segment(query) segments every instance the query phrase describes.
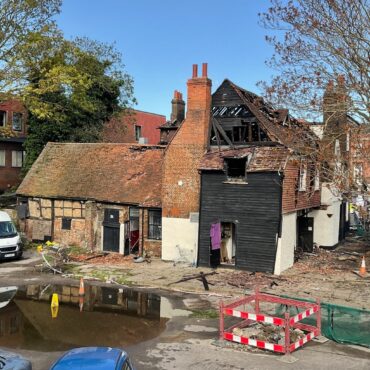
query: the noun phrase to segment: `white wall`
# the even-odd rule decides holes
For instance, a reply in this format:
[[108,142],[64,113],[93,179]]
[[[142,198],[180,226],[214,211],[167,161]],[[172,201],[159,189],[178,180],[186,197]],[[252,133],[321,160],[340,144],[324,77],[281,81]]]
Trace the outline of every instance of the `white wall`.
[[314,243],[318,244],[319,246],[332,247],[338,243],[339,231],[340,213],[341,199],[335,195],[333,193],[325,182],[322,186],[321,197],[321,204],[327,209],[314,210],[307,215],[314,218],[314,236],[313,234]]
[[196,263],[197,259],[198,235],[198,230],[199,222],[190,222],[190,219],[178,218],[166,218],[162,218],[162,260],[181,261],[192,263]]
[[294,253],[296,245],[297,225],[297,215],[296,211],[291,213],[283,214],[282,217],[282,231],[281,236],[278,241],[275,264],[274,274],[278,275],[282,272],[290,267],[294,265]]

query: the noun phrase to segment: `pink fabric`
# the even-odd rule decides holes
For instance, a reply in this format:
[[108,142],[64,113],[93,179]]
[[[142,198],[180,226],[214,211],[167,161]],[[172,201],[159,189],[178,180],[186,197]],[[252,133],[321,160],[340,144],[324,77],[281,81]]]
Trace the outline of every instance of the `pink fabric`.
[[221,224],[219,223],[215,223],[211,225],[210,233],[211,241],[211,249],[213,250],[220,249],[221,243]]

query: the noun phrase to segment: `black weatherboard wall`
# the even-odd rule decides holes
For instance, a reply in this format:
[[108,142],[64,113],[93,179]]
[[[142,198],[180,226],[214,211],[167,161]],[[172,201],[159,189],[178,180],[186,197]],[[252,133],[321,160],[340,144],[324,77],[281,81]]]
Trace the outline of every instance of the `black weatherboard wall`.
[[210,266],[210,226],[215,219],[226,222],[234,222],[236,229],[236,268],[252,271],[274,272],[277,243],[277,236],[279,232],[281,216],[281,178],[277,172],[247,173],[247,184],[235,184],[225,183],[226,177],[223,172],[203,171],[202,176],[198,261],[200,266]]

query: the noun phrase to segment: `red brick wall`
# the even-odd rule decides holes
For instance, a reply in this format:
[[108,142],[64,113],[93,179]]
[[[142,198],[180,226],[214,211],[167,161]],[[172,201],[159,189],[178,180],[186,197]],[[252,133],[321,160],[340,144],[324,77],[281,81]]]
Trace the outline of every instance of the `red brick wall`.
[[17,143],[3,142],[0,141],[0,150],[5,150],[5,167],[0,166],[0,192],[7,190],[11,187],[19,185],[21,181],[20,176],[21,168],[17,167],[12,167],[12,150],[19,151],[23,150],[21,143]]
[[135,125],[141,126],[141,136],[148,139],[148,144],[158,144],[160,140],[160,130],[157,128],[166,122],[166,116],[147,112],[132,110],[130,114],[126,114],[122,115],[118,118],[114,118],[109,122],[105,126],[103,134],[103,142],[110,142],[136,143],[135,134]]
[[14,112],[21,113],[23,114],[22,125],[22,130],[20,131],[13,131],[13,135],[23,137],[26,135],[27,127],[26,123],[27,117],[26,111],[23,105],[20,101],[14,100],[9,100],[4,102],[0,103],[0,110],[2,111],[6,111],[7,113],[7,124],[6,122],[7,127],[12,128],[13,111]]
[[163,169],[162,198],[162,213],[164,217],[188,218],[190,212],[199,212],[200,177],[198,170],[200,160],[205,152],[207,143],[210,121],[211,95],[211,81],[206,77],[196,77],[189,80],[187,84],[188,90],[187,115],[185,120],[180,127],[166,151]]
[[291,212],[297,210],[308,208],[316,207],[320,206],[320,191],[314,191],[314,171],[310,171],[310,165],[307,166],[306,187],[306,191],[298,191],[299,181],[300,162],[295,160],[290,160],[287,165],[284,174],[282,197],[282,207],[283,213]]

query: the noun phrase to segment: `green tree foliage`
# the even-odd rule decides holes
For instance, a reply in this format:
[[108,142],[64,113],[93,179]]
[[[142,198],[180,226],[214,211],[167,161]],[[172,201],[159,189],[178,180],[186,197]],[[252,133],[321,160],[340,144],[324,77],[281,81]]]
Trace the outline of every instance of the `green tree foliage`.
[[[54,27],[53,16],[60,11],[61,0],[0,0],[0,103],[19,94],[27,82],[25,78],[25,73],[20,56],[24,51],[27,45],[30,34],[42,34]],[[9,137],[13,135],[11,128],[0,128],[0,137]]]
[[58,30],[54,29],[46,35],[35,33],[31,34],[27,42],[29,46],[22,56],[28,82],[23,97],[26,107],[29,112],[29,126],[28,135],[25,143],[26,155],[25,171],[28,170],[47,142],[95,142],[100,140],[103,124],[133,102],[133,82],[131,77],[124,72],[119,53],[111,46],[86,39],[77,39],[73,41],[66,41]]
[[[51,18],[60,11],[61,0],[0,0],[0,90],[2,94],[14,94],[25,84],[24,73],[19,56],[26,46],[29,35],[33,33],[38,33],[42,34],[55,24]],[[2,98],[7,98],[7,96],[3,96]]]

